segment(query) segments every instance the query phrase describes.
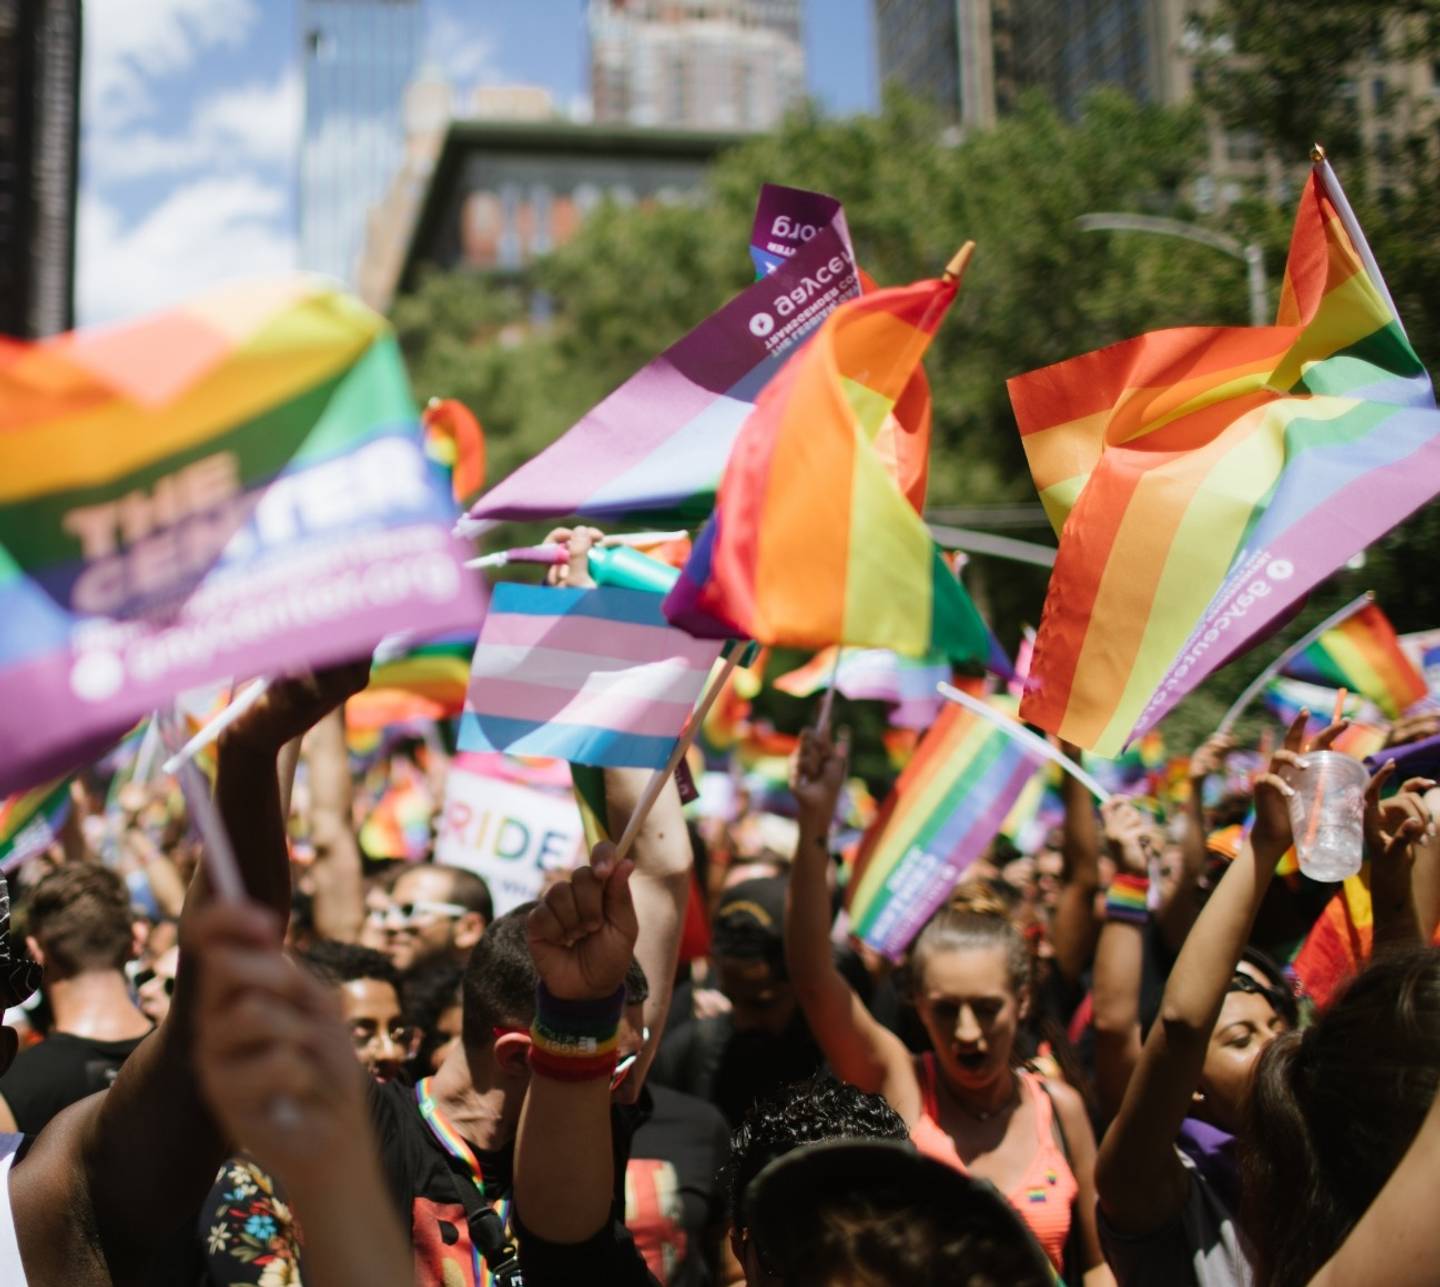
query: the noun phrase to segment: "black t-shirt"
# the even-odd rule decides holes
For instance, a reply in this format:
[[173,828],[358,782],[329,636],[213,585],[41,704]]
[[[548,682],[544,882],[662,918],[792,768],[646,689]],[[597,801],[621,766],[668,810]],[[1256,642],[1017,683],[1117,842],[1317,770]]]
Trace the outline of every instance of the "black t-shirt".
[[755,1101],[817,1072],[822,1064],[822,1055],[799,1012],[779,1036],[761,1031],[736,1031],[729,1014],[693,1021],[674,1033],[667,1033],[651,1072],[651,1081],[689,1094],[716,1105],[732,1127],[738,1125]]
[[[479,1194],[465,1164],[446,1152],[419,1113],[414,1087],[392,1082],[371,1087],[371,1116],[379,1142],[383,1170],[401,1218],[410,1229],[415,1258],[415,1287],[452,1287],[457,1283],[475,1285],[475,1252],[471,1237],[467,1208],[479,1209]],[[616,1231],[602,1231],[622,1264],[632,1260],[644,1268],[623,1225],[625,1169],[632,1136],[643,1114],[635,1110],[616,1108],[611,1114],[616,1173],[614,1207]],[[493,1152],[475,1151],[486,1183],[487,1199],[506,1201],[512,1192],[513,1143]],[[526,1282],[531,1283],[530,1248],[525,1247]],[[575,1248],[558,1248],[567,1257]],[[538,1256],[544,1247],[533,1248]]]
[[127,1058],[145,1037],[108,1043],[57,1031],[37,1045],[21,1052],[5,1075],[0,1077],[0,1093],[8,1105],[21,1133],[38,1134],[50,1120],[68,1106],[110,1086]]
[[729,1152],[729,1128],[717,1109],[705,1101],[660,1085],[648,1085],[642,1095],[642,1106],[649,1106],[649,1116],[635,1133],[627,1173],[626,1223],[649,1269],[665,1287],[706,1287],[715,1281],[717,1244],[726,1220],[724,1199],[716,1177]]

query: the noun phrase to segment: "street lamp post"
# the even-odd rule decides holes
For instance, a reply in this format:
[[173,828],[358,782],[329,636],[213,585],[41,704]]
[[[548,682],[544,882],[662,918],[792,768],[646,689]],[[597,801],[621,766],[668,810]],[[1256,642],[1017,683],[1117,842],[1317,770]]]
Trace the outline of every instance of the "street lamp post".
[[1083,215],[1076,220],[1077,224],[1083,231],[1114,231],[1141,232],[1178,237],[1205,245],[1244,263],[1247,270],[1251,326],[1261,327],[1269,325],[1271,320],[1268,298],[1268,284],[1264,264],[1263,249],[1256,243],[1243,243],[1232,236],[1196,225],[1165,218],[1133,214],[1101,212]]

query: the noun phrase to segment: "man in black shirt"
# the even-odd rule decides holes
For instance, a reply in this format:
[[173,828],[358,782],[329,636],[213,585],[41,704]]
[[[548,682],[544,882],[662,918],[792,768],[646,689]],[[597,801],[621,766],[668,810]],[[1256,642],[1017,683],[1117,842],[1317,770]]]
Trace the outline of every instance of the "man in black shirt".
[[122,879],[109,869],[88,863],[65,865],[42,878],[26,902],[29,955],[43,968],[44,987],[56,1021],[47,1040],[21,1053],[0,1081],[0,1129],[36,1134],[63,1109],[97,1091],[108,1088],[126,1059],[152,1028],[149,1019],[134,1005],[123,969],[131,956],[132,930],[128,892]]

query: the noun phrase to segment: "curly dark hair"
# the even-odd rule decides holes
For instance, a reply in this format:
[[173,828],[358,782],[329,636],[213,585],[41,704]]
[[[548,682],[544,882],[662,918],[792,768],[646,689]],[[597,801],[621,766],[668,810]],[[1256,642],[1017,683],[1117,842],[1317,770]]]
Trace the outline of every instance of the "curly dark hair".
[[301,961],[322,981],[334,986],[363,979],[371,979],[390,984],[400,997],[400,976],[389,958],[382,953],[358,944],[322,939],[314,942],[300,956]]
[[839,1139],[909,1139],[909,1132],[903,1120],[880,1094],[867,1093],[824,1072],[783,1088],[755,1103],[731,1136],[730,1156],[717,1177],[726,1197],[731,1219],[739,1222],[744,1190],[767,1164],[802,1144]]

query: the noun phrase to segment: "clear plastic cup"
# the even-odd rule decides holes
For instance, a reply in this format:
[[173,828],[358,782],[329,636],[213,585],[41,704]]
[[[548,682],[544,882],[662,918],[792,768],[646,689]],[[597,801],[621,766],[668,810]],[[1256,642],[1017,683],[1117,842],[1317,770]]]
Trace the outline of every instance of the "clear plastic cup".
[[1304,754],[1305,769],[1296,770],[1290,782],[1296,791],[1288,803],[1298,861],[1302,872],[1311,879],[1324,882],[1340,881],[1358,873],[1363,863],[1364,793],[1370,777],[1364,765],[1353,757],[1336,752],[1323,751]]

